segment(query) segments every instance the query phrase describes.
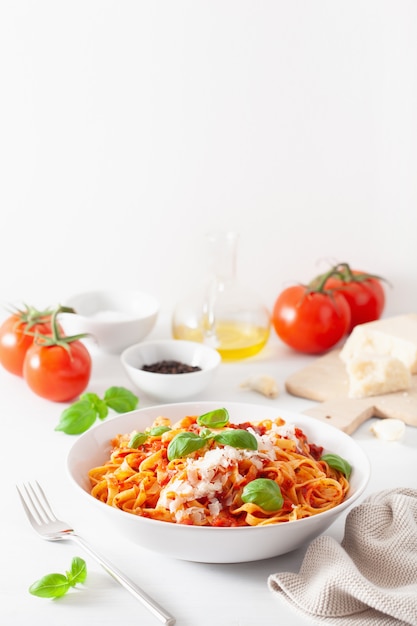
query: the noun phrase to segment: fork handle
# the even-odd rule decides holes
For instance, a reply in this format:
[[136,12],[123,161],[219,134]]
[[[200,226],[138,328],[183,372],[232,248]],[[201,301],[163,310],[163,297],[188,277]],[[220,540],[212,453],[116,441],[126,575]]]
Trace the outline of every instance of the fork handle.
[[175,618],[156,602],[145,592],[119,570],[111,563],[95,551],[83,538],[78,535],[72,533],[67,537],[73,540],[77,543],[93,558],[120,584],[132,594],[137,599],[158,619],[167,626],[173,626],[176,622]]

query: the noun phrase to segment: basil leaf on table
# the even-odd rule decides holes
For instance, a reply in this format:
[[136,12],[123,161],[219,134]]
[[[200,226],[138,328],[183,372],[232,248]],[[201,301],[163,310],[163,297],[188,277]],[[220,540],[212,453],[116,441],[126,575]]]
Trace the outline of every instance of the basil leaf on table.
[[75,586],[75,584],[80,583],[84,583],[86,579],[87,575],[87,570],[85,561],[79,557],[74,557],[71,563],[70,571],[67,571],[66,574],[69,582],[71,586]]
[[29,588],[29,593],[36,596],[46,598],[59,598],[66,594],[70,588],[75,586],[76,584],[85,582],[87,575],[87,570],[85,561],[79,557],[75,557],[72,559],[70,571],[67,571],[66,574],[54,573],[48,574],[44,576],[39,580],[33,583]]
[[138,397],[130,391],[122,387],[113,386],[106,391],[104,395],[104,401],[108,407],[119,413],[125,413],[134,410],[138,404]]
[[61,431],[73,435],[80,434],[84,432],[93,425],[97,417],[97,411],[93,405],[87,400],[79,400],[63,411],[61,415],[59,424],[55,428],[56,431]]
[[90,392],[81,394],[79,400],[75,402],[64,410],[60,417],[60,421],[54,430],[64,432],[68,434],[74,435],[83,433],[93,425],[97,418],[103,420],[108,416],[109,408],[119,413],[124,413],[134,410],[137,406],[139,401],[138,397],[129,390],[122,387],[113,386],[106,391],[102,400],[97,394]]
[[108,407],[105,401],[100,398],[97,394],[89,392],[82,394],[79,399],[81,401],[85,400],[89,402],[94,409],[96,410],[98,418],[102,420],[106,418],[108,414]]
[[70,585],[67,578],[64,574],[53,573],[44,576],[29,587],[29,592],[34,595],[45,598],[55,598],[63,596],[68,592]]

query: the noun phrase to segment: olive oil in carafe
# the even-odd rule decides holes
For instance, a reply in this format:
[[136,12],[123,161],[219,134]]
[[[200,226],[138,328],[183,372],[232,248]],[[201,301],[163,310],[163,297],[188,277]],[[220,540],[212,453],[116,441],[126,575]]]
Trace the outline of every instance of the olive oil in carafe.
[[[230,321],[220,321],[216,323],[215,335],[217,340],[211,344],[217,349],[223,360],[234,360],[243,359],[257,354],[266,344],[270,335],[269,327],[251,325]],[[179,325],[173,328],[173,336],[177,339],[182,339],[204,343],[205,341],[205,336],[202,328],[188,328],[183,325]],[[211,343],[208,339],[207,343]]]
[[268,312],[255,294],[240,285],[235,276],[235,263],[237,240],[237,233],[211,233],[207,238],[210,248],[210,261],[211,277],[202,293],[196,290],[186,299],[178,304],[174,312],[172,323],[172,333],[174,338],[195,341],[207,344],[218,350],[223,360],[232,360],[243,359],[257,354],[267,343],[270,332],[270,317]]

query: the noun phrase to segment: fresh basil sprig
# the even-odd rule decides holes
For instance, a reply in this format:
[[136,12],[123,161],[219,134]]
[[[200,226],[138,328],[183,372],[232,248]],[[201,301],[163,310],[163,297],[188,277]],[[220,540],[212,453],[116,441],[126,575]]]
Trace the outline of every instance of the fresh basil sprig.
[[156,426],[150,429],[149,434],[149,435],[154,437],[158,437],[165,433],[166,432],[171,430],[170,426],[161,425],[160,426]]
[[56,598],[61,597],[67,593],[69,589],[79,583],[84,583],[87,576],[87,570],[85,561],[79,557],[74,557],[72,561],[70,570],[64,574],[56,573],[48,574],[32,584],[29,588],[29,592],[33,595],[45,598]]
[[347,480],[348,480],[352,472],[352,468],[350,464],[343,458],[336,454],[329,453],[322,456],[320,460],[324,461],[332,468],[339,471],[344,474]]
[[138,397],[129,390],[123,387],[114,386],[107,389],[102,400],[97,394],[89,392],[80,395],[79,400],[75,402],[64,410],[60,416],[60,420],[55,430],[74,435],[83,433],[93,425],[97,418],[103,420],[108,416],[109,408],[119,413],[125,413],[134,410],[137,406],[139,401]]
[[244,488],[242,494],[242,500],[246,503],[254,503],[266,511],[277,511],[281,509],[284,501],[282,495],[279,485],[273,479],[259,478],[248,483]]
[[136,449],[141,445],[146,442],[149,437],[149,434],[144,432],[138,432],[134,434],[133,434],[130,440],[129,439],[128,447],[134,449]]
[[199,435],[195,433],[186,431],[178,433],[170,442],[168,446],[167,453],[168,459],[171,460],[184,457],[204,447],[210,440],[214,440],[224,445],[229,445],[235,448],[240,448],[253,450],[257,450],[258,445],[255,436],[247,431],[242,429],[230,429],[217,433],[213,432],[208,429],[203,429]]

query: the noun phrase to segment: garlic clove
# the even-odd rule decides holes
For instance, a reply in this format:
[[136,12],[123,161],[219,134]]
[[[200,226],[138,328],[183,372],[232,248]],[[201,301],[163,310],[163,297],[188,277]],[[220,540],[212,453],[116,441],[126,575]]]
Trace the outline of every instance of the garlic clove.
[[398,440],[404,435],[405,429],[405,423],[401,420],[393,418],[383,418],[371,426],[370,431],[377,437],[384,440],[389,441],[393,441]]
[[274,378],[268,375],[257,375],[249,378],[241,383],[240,387],[252,390],[260,393],[265,396],[269,398],[274,398],[279,395],[279,391],[278,386]]

